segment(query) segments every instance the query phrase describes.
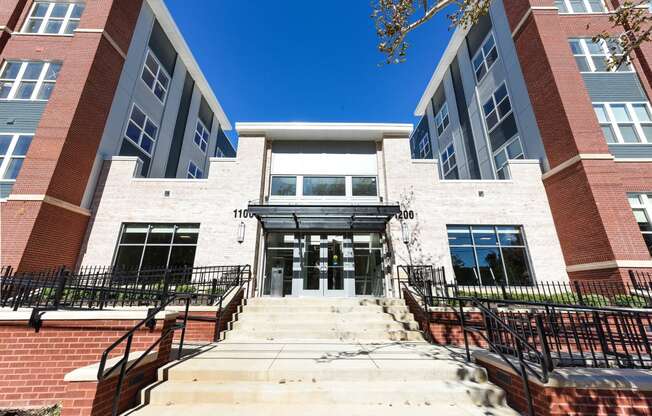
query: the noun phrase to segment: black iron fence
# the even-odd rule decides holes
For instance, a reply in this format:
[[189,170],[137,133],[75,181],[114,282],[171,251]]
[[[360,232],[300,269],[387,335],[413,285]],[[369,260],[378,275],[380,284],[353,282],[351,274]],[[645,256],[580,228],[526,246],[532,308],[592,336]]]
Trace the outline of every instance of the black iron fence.
[[474,298],[490,301],[519,301],[545,304],[574,305],[601,307],[652,308],[652,274],[640,271],[629,271],[629,281],[604,281],[541,282],[528,286],[511,286],[503,284],[491,285],[466,285],[460,284],[455,281],[447,282],[443,267],[425,266],[399,266],[399,275],[406,275],[411,286],[423,291],[423,295],[431,306],[436,302],[449,304],[458,298]]
[[151,305],[158,305],[166,302],[167,298],[173,294],[182,294],[191,295],[193,305],[213,305],[221,301],[224,294],[231,288],[251,278],[251,269],[249,265],[184,267],[161,269],[126,269],[111,267],[85,267],[76,272],[63,268],[40,273],[14,273],[8,267],[0,277],[0,306],[14,309],[23,308],[53,309],[66,308],[102,309],[108,307],[117,307]]

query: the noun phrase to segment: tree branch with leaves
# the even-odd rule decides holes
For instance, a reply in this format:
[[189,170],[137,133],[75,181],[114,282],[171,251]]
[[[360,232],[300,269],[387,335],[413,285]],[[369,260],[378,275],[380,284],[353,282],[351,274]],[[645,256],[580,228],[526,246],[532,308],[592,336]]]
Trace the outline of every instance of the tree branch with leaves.
[[[444,10],[448,10],[447,16],[453,27],[467,28],[476,23],[480,18],[488,13],[492,0],[373,0],[373,16],[379,41],[378,49],[385,57],[385,64],[400,63],[406,61],[409,44],[406,39],[408,34],[427,22]],[[652,29],[652,18],[647,0],[625,0],[608,18],[613,25],[613,32],[596,33],[594,40],[602,39],[607,40],[618,39],[618,43],[608,42],[613,55],[606,64],[614,70],[633,58],[633,52],[644,43],[649,42]]]

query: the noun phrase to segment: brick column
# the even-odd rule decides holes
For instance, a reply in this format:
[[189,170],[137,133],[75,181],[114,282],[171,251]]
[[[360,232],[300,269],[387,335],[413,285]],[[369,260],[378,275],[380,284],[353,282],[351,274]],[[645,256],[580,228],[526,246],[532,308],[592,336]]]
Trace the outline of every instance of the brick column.
[[61,60],[63,64],[53,93],[43,114],[9,201],[2,206],[2,264],[11,265],[20,270],[39,269],[61,265],[75,265],[90,214],[80,206],[115,93],[131,38],[142,4],[142,0],[103,0],[88,2],[80,23],[80,28],[73,37],[48,37],[28,36],[12,37],[1,54],[1,59]]
[[551,169],[544,176],[544,182],[571,279],[619,279],[625,277],[625,268],[618,265],[634,263],[626,261],[649,261],[650,257],[627,200],[625,188],[619,168],[611,155],[593,110],[591,101],[569,47],[568,38],[574,36],[587,36],[612,28],[607,16],[585,15],[559,15],[553,7],[553,0],[504,0],[505,8],[514,36],[515,46]]

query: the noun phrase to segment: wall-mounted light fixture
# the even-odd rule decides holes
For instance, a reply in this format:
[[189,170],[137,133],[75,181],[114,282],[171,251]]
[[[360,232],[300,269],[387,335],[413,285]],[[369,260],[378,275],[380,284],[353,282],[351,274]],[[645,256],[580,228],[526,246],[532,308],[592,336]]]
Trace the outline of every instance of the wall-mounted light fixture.
[[238,227],[237,239],[238,243],[243,243],[245,238],[245,227],[246,227],[244,222],[241,222]]
[[402,222],[401,225],[402,239],[404,244],[408,245],[410,241],[410,238],[408,225],[406,222]]

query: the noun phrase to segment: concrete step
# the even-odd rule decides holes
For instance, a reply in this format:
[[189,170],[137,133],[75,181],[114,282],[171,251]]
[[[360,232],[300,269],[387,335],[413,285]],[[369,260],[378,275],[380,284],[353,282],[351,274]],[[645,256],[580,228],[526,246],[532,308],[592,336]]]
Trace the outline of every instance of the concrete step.
[[226,332],[224,335],[224,340],[248,340],[252,341],[279,340],[286,340],[299,341],[305,339],[319,340],[362,341],[424,341],[421,331],[401,330],[373,330],[375,329],[351,331],[345,328],[340,330],[329,330],[310,328],[305,329],[301,328],[293,329],[278,330],[274,328],[268,328],[265,330],[257,331],[241,329]]
[[249,307],[244,307],[242,312],[238,314],[237,320],[246,318],[258,320],[259,319],[265,319],[277,321],[282,320],[293,320],[297,319],[316,320],[331,318],[336,318],[359,321],[364,320],[390,319],[395,320],[414,320],[413,316],[407,309],[402,310],[398,313],[389,313],[379,309],[371,310],[365,309],[346,311],[333,311],[331,310],[285,313],[276,309],[258,310],[250,310]]
[[212,416],[217,415],[240,416],[258,416],[295,415],[328,416],[340,415],[353,416],[431,416],[435,415],[442,416],[518,416],[518,412],[506,407],[488,408],[446,401],[438,403],[398,403],[391,406],[387,405],[366,405],[314,404],[291,405],[287,404],[252,404],[237,402],[226,404],[196,404],[184,405],[169,403],[162,405],[150,405],[125,414],[132,416]]
[[282,298],[262,297],[245,299],[245,305],[259,305],[276,306],[278,305],[295,306],[323,304],[330,306],[406,306],[404,299],[376,298],[300,298],[286,297]]
[[309,404],[313,403],[328,404],[389,405],[404,403],[436,403],[446,400],[452,402],[470,402],[478,406],[503,406],[505,401],[504,391],[493,386],[460,381],[455,383],[439,380],[434,380],[428,383],[417,382],[385,381],[358,383],[347,381],[320,382],[280,380],[276,383],[254,382],[242,383],[204,383],[198,382],[182,383],[168,382],[154,388],[150,394],[150,404],[163,405],[170,402],[177,404],[187,404],[200,403],[205,404],[238,402],[242,403],[295,404]]
[[370,305],[360,306],[362,305],[342,305],[344,306],[330,305],[319,302],[320,303],[299,305],[289,304],[257,304],[240,306],[238,312],[253,312],[293,314],[298,314],[320,312],[341,313],[364,312],[375,312],[398,313],[409,313],[407,306],[392,306]]
[[405,330],[411,330],[418,331],[419,327],[418,323],[414,321],[408,322],[398,322],[391,319],[359,320],[352,321],[340,318],[336,319],[330,318],[318,320],[307,320],[302,318],[295,320],[284,320],[282,321],[250,319],[245,315],[242,319],[232,323],[232,329],[239,331],[269,331],[269,327],[273,327],[275,331],[289,331],[296,330],[300,328],[304,330],[333,331],[346,331],[353,332],[374,330],[378,331]]

